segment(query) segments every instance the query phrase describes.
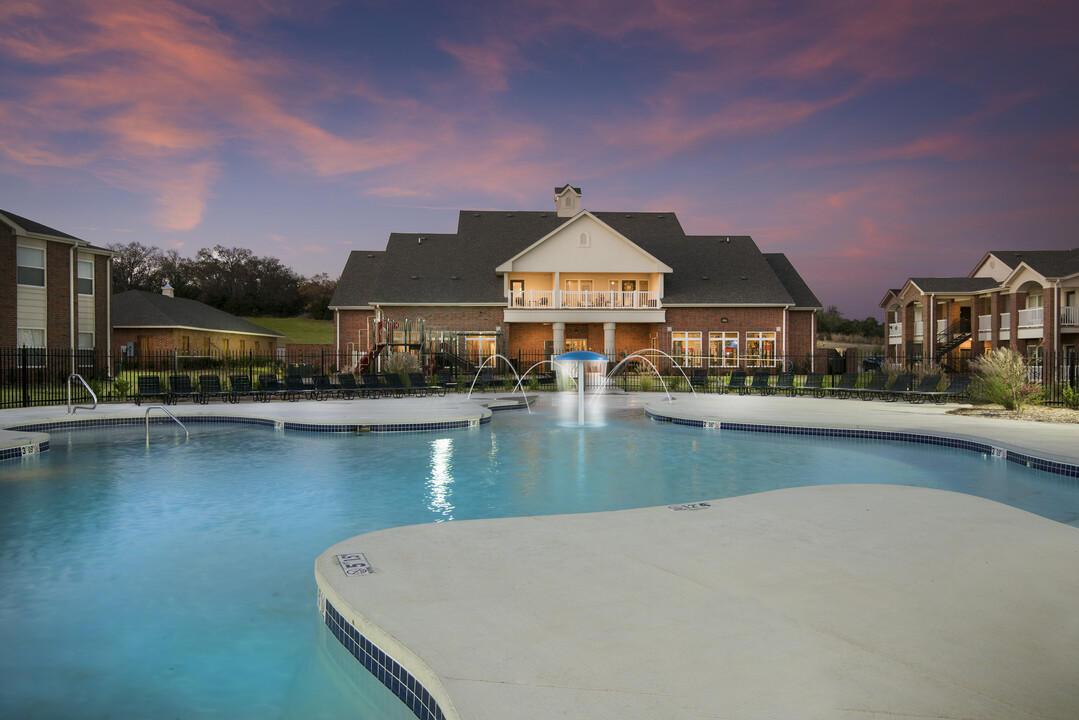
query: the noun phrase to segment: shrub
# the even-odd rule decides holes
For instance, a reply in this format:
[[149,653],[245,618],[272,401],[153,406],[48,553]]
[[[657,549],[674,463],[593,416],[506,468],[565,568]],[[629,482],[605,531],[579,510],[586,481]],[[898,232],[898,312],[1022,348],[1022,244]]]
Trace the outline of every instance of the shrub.
[[1069,384],[1064,384],[1062,391],[1062,400],[1066,407],[1073,408],[1079,408],[1079,394],[1073,386]]
[[123,377],[117,377],[113,383],[113,394],[118,397],[126,397],[127,394],[130,388],[130,380]]
[[642,392],[651,392],[653,389],[653,380],[651,375],[641,375],[639,378],[639,387]]
[[1012,348],[1000,348],[973,361],[971,367],[974,380],[972,387],[972,396],[980,400],[1001,405],[1006,409],[1021,412],[1024,405],[1031,404],[1039,404],[1043,398],[1043,391],[1040,385],[1029,380],[1029,367],[1025,358]]
[[407,375],[409,372],[420,372],[421,368],[419,358],[411,353],[399,352],[395,353],[389,353],[386,364],[387,371],[399,374],[403,373]]

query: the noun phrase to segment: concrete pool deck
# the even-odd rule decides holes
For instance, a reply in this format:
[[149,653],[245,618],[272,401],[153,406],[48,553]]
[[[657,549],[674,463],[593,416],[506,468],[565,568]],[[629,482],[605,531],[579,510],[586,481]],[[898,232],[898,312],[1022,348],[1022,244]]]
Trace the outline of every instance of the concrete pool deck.
[[[909,487],[848,485],[799,488],[713,501],[697,511],[650,508],[604,513],[457,522],[390,529],[342,541],[317,558],[316,576],[323,598],[371,643],[422,684],[446,718],[742,718],[1074,718],[1079,692],[1079,529],[972,496]],[[673,404],[652,396],[634,401],[655,414],[684,418],[793,426],[908,431],[967,438],[1068,463],[1079,463],[1079,427],[946,415],[950,407],[808,398],[679,395]],[[457,397],[169,407],[174,413],[252,416],[302,423],[373,424],[482,417],[492,396]],[[0,412],[0,428],[67,418],[62,407]],[[363,553],[375,572],[369,575],[347,576],[335,555]],[[78,412],[75,419],[145,416],[133,405]]]

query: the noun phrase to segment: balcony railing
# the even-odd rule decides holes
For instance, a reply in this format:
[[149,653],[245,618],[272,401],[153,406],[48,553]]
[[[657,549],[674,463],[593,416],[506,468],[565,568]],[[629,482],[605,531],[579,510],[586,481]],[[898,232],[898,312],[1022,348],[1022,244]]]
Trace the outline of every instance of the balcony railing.
[[1079,306],[1066,306],[1061,308],[1060,323],[1063,326],[1067,325],[1072,326],[1079,325]]
[[978,317],[978,340],[992,340],[992,315],[982,315]]
[[889,338],[902,338],[902,323],[890,323],[888,327],[889,327]]
[[922,338],[924,331],[924,321],[920,320],[915,320],[914,324],[913,338]]
[[1000,316],[1000,331],[1010,331],[1011,327],[1010,318],[1010,313],[1002,313]]
[[558,309],[565,308],[614,309],[656,309],[660,307],[658,293],[653,291],[596,291],[518,290],[510,292],[509,307],[514,308]]
[[1043,327],[1043,308],[1038,308],[1024,309],[1018,311],[1019,328],[1039,328]]

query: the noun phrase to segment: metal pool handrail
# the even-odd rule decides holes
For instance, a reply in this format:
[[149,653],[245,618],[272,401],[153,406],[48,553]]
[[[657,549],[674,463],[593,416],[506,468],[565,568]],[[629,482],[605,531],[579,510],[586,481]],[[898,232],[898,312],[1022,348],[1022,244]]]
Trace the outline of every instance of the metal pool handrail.
[[159,409],[163,411],[185,430],[185,439],[189,439],[189,431],[183,423],[165,407],[161,405],[148,406],[145,413],[146,440],[147,448],[149,445],[149,412],[154,409]]
[[[96,394],[81,375],[74,373],[67,378],[67,414],[73,415],[77,409],[83,409],[92,410],[96,409],[98,401]],[[72,379],[78,379],[90,394],[93,399],[93,406],[72,406]]]

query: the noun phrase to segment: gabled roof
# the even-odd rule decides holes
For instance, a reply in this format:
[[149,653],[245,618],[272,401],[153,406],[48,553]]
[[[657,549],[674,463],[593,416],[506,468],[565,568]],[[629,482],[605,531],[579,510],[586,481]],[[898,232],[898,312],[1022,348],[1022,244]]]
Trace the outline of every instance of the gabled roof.
[[[392,233],[382,256],[369,257],[371,251],[358,251],[350,255],[331,305],[335,307],[412,304],[506,304],[503,279],[495,269],[567,223],[567,219],[551,211],[460,211],[456,234]],[[786,258],[779,254],[766,257],[749,236],[687,236],[674,212],[593,212],[588,213],[649,255],[671,268],[664,281],[664,305],[786,305],[800,307],[821,306]]]
[[822,305],[818,299],[794,267],[784,253],[768,253],[763,256],[772,267],[778,277],[794,300],[796,307],[808,309],[823,309]]
[[983,277],[927,277],[923,278],[910,278],[907,282],[913,284],[924,293],[963,294],[969,294],[983,291],[999,287],[999,283],[991,278]]
[[583,210],[571,218],[561,218],[565,221],[560,225],[522,250],[498,265],[495,269],[496,272],[508,272],[513,262],[549,240],[555,235],[572,225],[580,222],[585,218],[589,218],[610,229],[617,239],[643,256],[647,257],[649,262],[654,262],[660,267],[659,272],[671,272],[671,268],[667,267],[665,263],[656,258],[612,227],[598,218],[595,214]]
[[351,251],[329,304],[329,308],[357,308],[370,306],[369,298],[381,266],[385,251]]
[[4,210],[0,210],[0,218],[15,229],[18,234],[32,234],[46,236],[69,241],[85,242],[76,237],[34,221]]
[[1015,271],[1020,264],[1024,264],[1047,279],[1067,277],[1079,273],[1079,249],[1057,251],[1047,250],[1013,251],[991,251],[991,253]]
[[176,327],[283,338],[282,334],[263,328],[248,321],[194,300],[172,297],[140,290],[132,290],[114,295],[112,302],[114,327],[122,328],[135,327],[158,328]]
[[81,249],[111,255],[119,255],[114,251],[93,245],[86,241],[32,220],[4,210],[0,210],[0,221],[8,225],[14,230],[16,235],[28,237],[39,237],[45,239],[52,239],[76,245]]

